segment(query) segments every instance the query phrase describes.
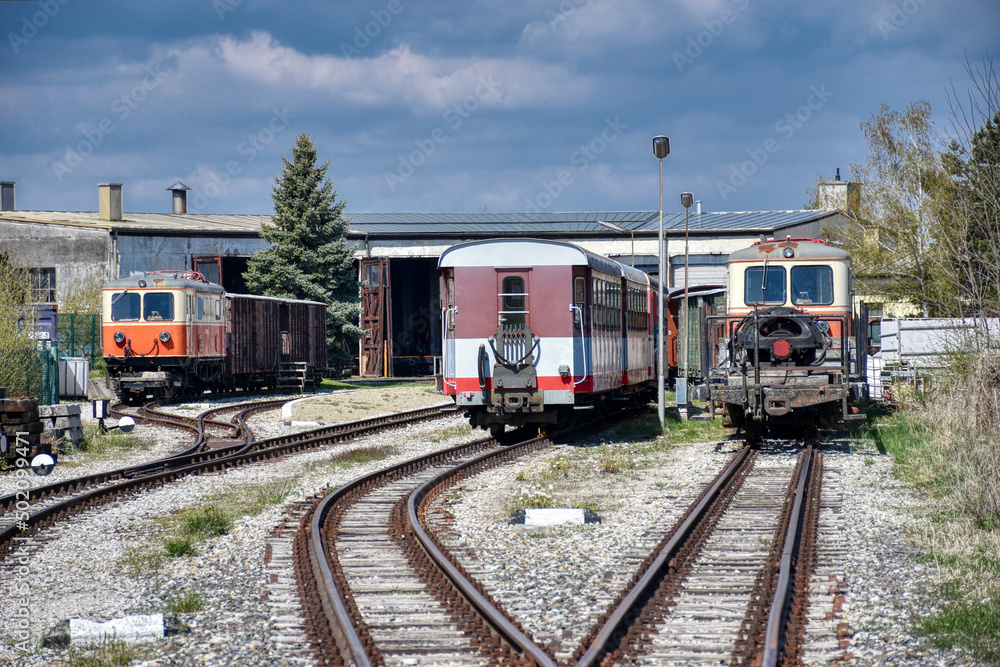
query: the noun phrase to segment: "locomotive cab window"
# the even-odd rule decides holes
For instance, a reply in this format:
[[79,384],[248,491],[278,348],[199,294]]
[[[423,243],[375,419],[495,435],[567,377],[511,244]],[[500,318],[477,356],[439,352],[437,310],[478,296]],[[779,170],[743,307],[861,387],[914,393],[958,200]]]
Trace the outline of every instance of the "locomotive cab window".
[[792,268],[790,273],[791,283],[792,302],[796,305],[828,305],[834,302],[833,286],[833,272],[830,266],[798,266]]
[[204,299],[201,297],[197,297],[197,319],[201,321],[204,317]]
[[761,304],[783,304],[786,299],[785,271],[783,267],[767,266],[754,266],[746,268],[745,275],[744,299],[746,305]]
[[123,293],[113,295],[111,301],[111,315],[112,321],[136,321],[140,319],[141,309],[140,302],[141,298],[138,293],[121,292]]
[[523,276],[508,276],[503,278],[502,284],[500,321],[513,325],[524,325],[526,320],[525,298],[526,296]]
[[147,321],[172,321],[174,318],[174,310],[173,295],[169,293],[156,293],[155,292],[145,294],[144,299],[143,319]]

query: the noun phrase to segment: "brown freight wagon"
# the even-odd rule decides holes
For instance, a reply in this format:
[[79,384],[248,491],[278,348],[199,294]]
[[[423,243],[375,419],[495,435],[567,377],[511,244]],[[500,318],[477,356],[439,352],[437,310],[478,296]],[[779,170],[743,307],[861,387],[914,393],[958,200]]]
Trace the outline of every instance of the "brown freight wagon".
[[227,348],[226,369],[228,382],[235,387],[253,389],[265,387],[295,389],[300,391],[317,388],[327,368],[326,327],[326,305],[319,302],[250,295],[226,294],[227,322]]

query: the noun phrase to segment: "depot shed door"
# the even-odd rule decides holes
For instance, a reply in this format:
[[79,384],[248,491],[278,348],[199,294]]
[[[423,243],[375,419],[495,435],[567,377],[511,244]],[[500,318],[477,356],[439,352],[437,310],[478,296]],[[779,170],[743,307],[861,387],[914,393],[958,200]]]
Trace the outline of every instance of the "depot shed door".
[[370,332],[362,340],[360,348],[360,372],[362,376],[391,376],[393,367],[391,334],[392,330],[390,293],[389,284],[389,258],[363,258],[360,265],[361,279],[361,298],[362,316],[361,327]]

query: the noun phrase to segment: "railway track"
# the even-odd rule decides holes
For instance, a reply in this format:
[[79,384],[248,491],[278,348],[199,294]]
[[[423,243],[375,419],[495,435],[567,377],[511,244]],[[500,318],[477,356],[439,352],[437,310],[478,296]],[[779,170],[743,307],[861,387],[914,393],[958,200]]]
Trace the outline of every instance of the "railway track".
[[[468,475],[553,444],[542,437],[500,449],[488,438],[369,475],[328,494],[301,522],[294,552],[308,629],[321,665],[429,664],[444,665],[502,664],[557,665],[556,658],[534,642],[445,549],[435,536],[427,511],[436,497]],[[759,457],[754,447],[744,447],[704,492],[640,567],[633,579],[566,664],[587,665],[798,664],[805,630],[819,508],[821,460],[810,445],[796,458],[774,452]]]
[[318,661],[324,665],[429,664],[442,665],[555,664],[452,558],[427,526],[427,507],[444,490],[464,477],[553,445],[548,436],[502,445],[495,438],[486,438],[414,459],[360,478],[326,495],[301,521],[295,544],[295,562],[309,636],[316,647]]
[[752,447],[742,449],[647,562],[601,627],[594,629],[575,654],[577,667],[596,665],[679,665],[712,664],[756,665],[797,664],[804,628],[810,576],[814,559],[822,463],[811,444],[796,457],[794,468],[775,452],[759,457]]
[[150,487],[166,484],[190,475],[221,471],[230,467],[277,458],[294,452],[323,447],[347,441],[367,434],[417,421],[436,418],[454,412],[437,407],[427,408],[316,429],[292,435],[242,442],[216,449],[205,449],[193,446],[178,454],[141,465],[58,482],[45,486],[25,490],[0,498],[0,557],[10,552],[13,540],[25,538],[70,515]]

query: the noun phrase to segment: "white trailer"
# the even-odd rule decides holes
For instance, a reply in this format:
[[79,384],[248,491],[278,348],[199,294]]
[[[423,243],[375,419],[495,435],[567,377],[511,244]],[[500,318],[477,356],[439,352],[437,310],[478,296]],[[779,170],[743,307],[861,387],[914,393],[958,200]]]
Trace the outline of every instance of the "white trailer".
[[925,381],[949,367],[955,354],[990,349],[996,350],[1000,345],[1000,318],[882,318],[881,323],[881,366],[880,379],[883,386],[891,384],[906,384],[922,388]]

